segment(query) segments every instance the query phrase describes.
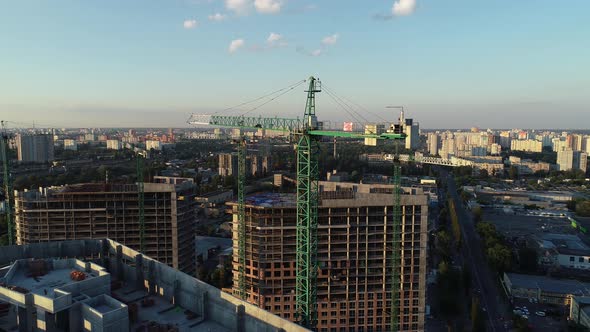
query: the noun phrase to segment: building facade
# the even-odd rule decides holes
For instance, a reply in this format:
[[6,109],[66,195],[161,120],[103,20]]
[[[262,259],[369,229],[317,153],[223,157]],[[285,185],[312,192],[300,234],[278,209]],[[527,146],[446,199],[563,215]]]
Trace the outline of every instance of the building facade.
[[[38,191],[17,192],[15,196],[15,209],[16,237],[18,245],[50,241],[60,241],[78,239],[111,238],[137,250],[141,249],[138,190],[136,185],[92,184],[81,184],[55,188],[42,188]],[[145,254],[186,273],[194,274],[195,268],[194,237],[196,212],[195,189],[193,184],[188,183],[178,186],[167,184],[144,183]]]
[[49,162],[54,160],[54,137],[50,134],[45,134],[23,135],[20,134],[16,136],[17,153],[18,155],[18,161],[23,162],[27,162],[42,163]]
[[[391,185],[375,185],[328,182],[320,182],[321,200],[319,206],[317,300],[318,306],[317,331],[389,331],[392,306],[393,236],[393,198]],[[296,259],[296,212],[294,195],[284,194],[266,194],[247,198],[246,215],[246,269],[247,301],[287,319],[295,321]],[[401,283],[400,288],[399,331],[425,331],[425,289],[428,210],[427,196],[421,189],[405,188],[401,197],[402,211],[402,234],[398,273]],[[233,235],[234,243],[234,284],[233,293],[239,294],[237,206],[233,203],[234,217]]]

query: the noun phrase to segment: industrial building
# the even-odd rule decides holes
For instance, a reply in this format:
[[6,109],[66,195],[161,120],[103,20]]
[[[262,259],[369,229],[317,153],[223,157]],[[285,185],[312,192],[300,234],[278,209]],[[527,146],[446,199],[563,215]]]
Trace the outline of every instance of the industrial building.
[[109,332],[150,331],[183,332],[187,331],[220,332],[272,332],[287,331],[300,332],[308,330],[227,294],[190,276],[109,239],[59,241],[16,246],[4,246],[0,252],[0,331],[44,331],[48,332],[67,331]]
[[18,159],[19,162],[25,162],[42,163],[49,162],[54,160],[54,142],[53,135],[49,134],[40,134],[28,135],[18,134],[16,137],[16,143]]
[[[391,331],[392,289],[394,264],[393,239],[393,185],[320,182],[320,195],[317,257],[320,270],[317,279],[317,331]],[[294,194],[274,194],[270,193],[247,197],[245,206],[246,280],[247,301],[287,319],[295,321],[296,259],[296,200]],[[403,188],[401,199],[402,223],[401,249],[397,272],[401,282],[399,297],[399,330],[404,331],[425,331],[425,289],[428,210],[427,195],[418,188]],[[233,235],[234,243],[234,281],[233,294],[239,294],[239,281],[237,203],[231,203],[234,215]]]
[[576,296],[572,298],[568,319],[571,321],[583,326],[588,329],[590,329],[590,297],[584,296]]
[[[138,251],[141,246],[138,190],[137,185],[107,184],[96,183],[71,185],[60,187],[42,188],[38,190],[15,192],[15,219],[17,244],[26,244],[49,241],[58,241],[79,239],[110,238]],[[144,183],[144,216],[145,234],[144,238],[145,254],[193,276],[195,270],[194,238],[196,213],[195,184],[188,182],[179,185],[160,183]]]

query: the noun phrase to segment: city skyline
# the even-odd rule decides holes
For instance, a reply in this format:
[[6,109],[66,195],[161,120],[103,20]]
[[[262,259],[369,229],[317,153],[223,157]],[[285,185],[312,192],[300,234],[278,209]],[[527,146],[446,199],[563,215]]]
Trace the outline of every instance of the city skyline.
[[[5,3],[0,18],[0,29],[5,47],[0,69],[5,79],[0,82],[0,108],[3,120],[36,123],[50,127],[184,127],[190,113],[217,112],[292,84],[312,74],[319,76],[329,89],[389,120],[397,116],[384,108],[388,105],[405,105],[408,116],[420,121],[421,128],[547,128],[584,129],[590,127],[590,118],[585,116],[590,104],[590,68],[584,65],[590,54],[585,38],[590,30],[590,24],[584,19],[590,4],[584,1],[569,1],[566,5],[544,0],[533,3],[506,1],[457,1],[452,4],[429,0],[388,0],[370,2],[340,1],[235,0],[178,1],[76,3],[31,1]],[[302,116],[305,99],[301,86],[283,97],[251,113],[285,117]],[[319,120],[346,121],[341,108],[323,92],[318,97]]]

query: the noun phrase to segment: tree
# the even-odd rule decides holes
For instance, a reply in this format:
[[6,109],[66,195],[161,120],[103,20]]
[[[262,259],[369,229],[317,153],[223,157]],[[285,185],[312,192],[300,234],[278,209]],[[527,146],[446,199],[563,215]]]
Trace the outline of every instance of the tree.
[[438,253],[443,259],[447,259],[450,257],[451,253],[451,238],[447,231],[446,230],[442,230],[437,233],[436,234],[436,239],[435,241],[436,249]]
[[575,206],[575,210],[577,215],[584,217],[590,217],[590,200],[586,200],[582,201],[578,201]]
[[537,252],[533,249],[524,247],[519,249],[518,255],[520,267],[523,271],[530,272],[534,272],[537,270],[538,262],[538,256]]
[[478,205],[473,207],[472,212],[474,221],[477,223],[482,221],[482,214],[483,214],[481,206]]
[[514,166],[510,166],[508,174],[510,179],[517,179],[518,177],[518,169]]
[[511,259],[512,257],[510,249],[500,243],[496,243],[494,246],[488,247],[487,252],[487,256],[488,260],[494,269],[495,269],[499,272],[503,272],[509,269],[511,265]]

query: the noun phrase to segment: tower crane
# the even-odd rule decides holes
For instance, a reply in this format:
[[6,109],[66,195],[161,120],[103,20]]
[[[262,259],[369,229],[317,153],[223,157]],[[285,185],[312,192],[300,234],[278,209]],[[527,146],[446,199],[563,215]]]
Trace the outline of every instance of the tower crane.
[[[357,132],[325,130],[316,115],[315,94],[321,92],[321,81],[312,76],[308,81],[306,108],[302,119],[213,115],[192,115],[188,123],[194,125],[208,125],[231,128],[250,129],[266,129],[294,135],[296,143],[297,162],[296,223],[296,317],[300,325],[312,329],[317,325],[317,276],[318,272],[317,249],[318,210],[319,198],[319,170],[318,163],[320,137],[369,138],[381,140],[403,140],[406,136],[399,127],[393,125],[385,132],[368,134]],[[400,190],[400,170],[399,159],[394,163],[393,218],[394,235],[392,241],[393,252],[390,259],[393,273],[391,324],[392,331],[397,331],[399,323],[399,301],[398,296],[400,285],[399,262],[399,250],[401,229]],[[239,293],[245,298],[247,286],[245,282],[245,228],[244,185],[239,184],[245,181],[245,167],[239,167],[238,186],[238,233]],[[238,147],[239,166],[245,162],[245,149]]]
[[0,144],[0,153],[2,158],[3,164],[3,184],[5,195],[5,205],[8,241],[8,244],[11,245],[15,243],[14,225],[12,217],[12,189],[10,175],[10,166],[8,158],[9,141],[11,137],[6,130],[5,121],[0,122],[2,128]]

